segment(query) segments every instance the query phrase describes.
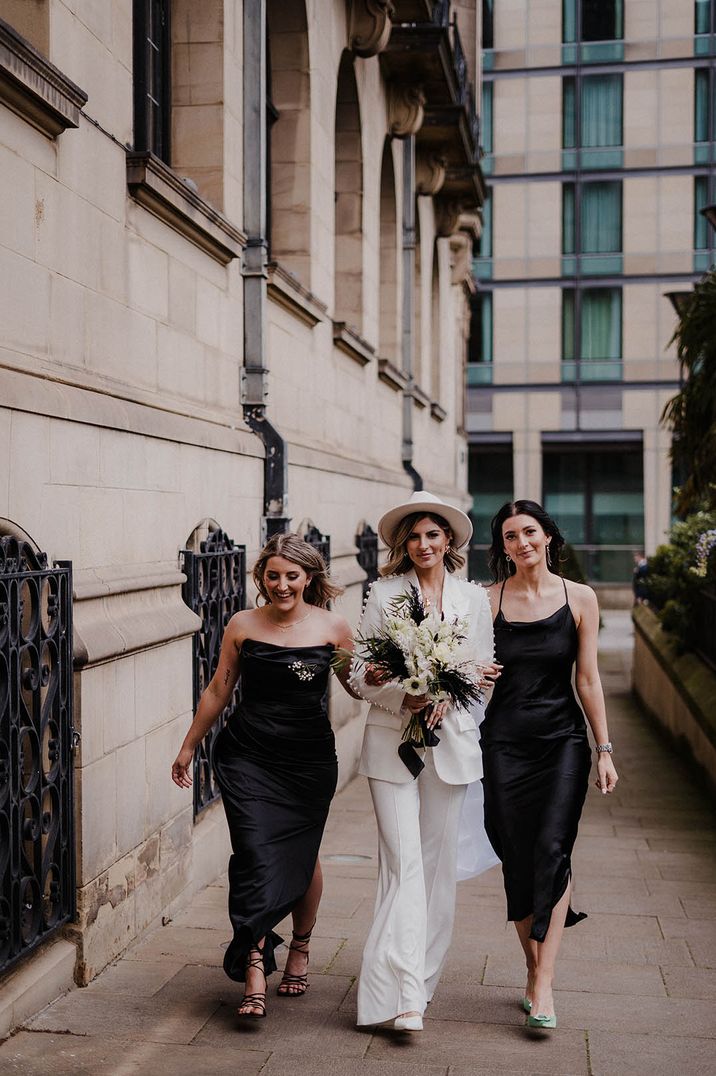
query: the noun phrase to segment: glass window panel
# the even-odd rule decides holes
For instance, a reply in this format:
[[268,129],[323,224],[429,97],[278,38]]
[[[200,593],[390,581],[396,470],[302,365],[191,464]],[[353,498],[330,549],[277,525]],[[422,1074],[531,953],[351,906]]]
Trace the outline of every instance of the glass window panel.
[[489,544],[491,535],[490,524],[493,517],[502,505],[513,499],[513,460],[512,445],[496,448],[471,444],[469,448],[468,467],[468,484],[472,499],[471,517],[474,530],[469,556],[469,577],[475,579],[487,580],[490,576],[487,566],[486,548]]
[[623,5],[622,0],[581,0],[581,41],[601,41],[620,40],[623,36]]
[[573,361],[575,357],[575,290],[565,288],[562,292],[562,360],[567,361]]
[[580,249],[582,253],[602,253],[619,252],[622,248],[622,181],[584,183],[580,190],[580,230],[581,234]]
[[566,182],[563,186],[562,239],[562,252],[565,254],[575,254],[575,184]]
[[694,180],[694,207],[695,211],[694,222],[694,250],[708,250],[710,237],[709,232],[710,226],[705,217],[701,214],[700,209],[708,204],[708,176],[697,176]]
[[567,149],[576,147],[575,81],[573,77],[565,77],[563,80],[563,147]]
[[562,41],[565,43],[572,43],[576,41],[576,0],[563,0],[562,11]]
[[493,83],[485,80],[482,85],[482,97],[481,126],[482,142],[483,148],[486,153],[493,153]]
[[710,32],[710,16],[711,0],[695,0],[695,34],[702,34]]
[[621,74],[587,76],[582,80],[580,113],[581,125],[581,145],[587,147],[618,146],[622,145],[622,98],[623,78]]
[[704,68],[700,68],[695,71],[694,120],[694,142],[705,142],[709,140],[709,70]]
[[492,257],[493,215],[492,189],[487,188],[482,212],[483,224],[482,230],[478,244],[479,257]]
[[621,359],[621,290],[616,288],[595,288],[583,290],[581,297],[581,360]]
[[492,292],[478,292],[473,298],[471,304],[471,315],[470,336],[468,348],[468,362],[472,364],[483,363],[491,363],[493,359],[493,315]]
[[494,0],[482,0],[482,49],[490,49],[494,47]]

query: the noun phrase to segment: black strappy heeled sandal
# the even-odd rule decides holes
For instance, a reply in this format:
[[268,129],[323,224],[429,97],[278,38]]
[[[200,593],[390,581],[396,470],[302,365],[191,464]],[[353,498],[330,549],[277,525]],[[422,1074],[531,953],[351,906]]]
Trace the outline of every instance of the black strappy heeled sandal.
[[[264,950],[255,946],[250,952],[246,967],[261,970],[266,984],[263,992],[245,993],[237,1011],[237,1016],[242,1019],[260,1019],[266,1017],[266,996],[267,982],[264,967],[263,956]],[[241,1011],[245,1006],[249,1006],[260,1011]]]
[[[303,975],[294,975],[285,972],[277,989],[277,995],[281,997],[292,998],[303,996],[309,987],[307,970]],[[309,953],[308,947],[316,921],[307,933],[301,935],[292,930],[292,940],[288,949],[306,955],[306,968],[308,967]]]

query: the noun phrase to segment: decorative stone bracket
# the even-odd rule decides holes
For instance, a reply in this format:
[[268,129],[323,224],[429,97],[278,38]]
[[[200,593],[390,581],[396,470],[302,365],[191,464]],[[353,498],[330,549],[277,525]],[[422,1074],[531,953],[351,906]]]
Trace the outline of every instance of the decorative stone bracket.
[[420,152],[417,156],[416,163],[416,190],[418,194],[434,196],[441,190],[445,181],[447,164],[447,159],[442,156]]
[[398,138],[404,138],[417,134],[423,124],[426,97],[422,87],[413,84],[391,83],[388,88],[388,122],[391,135]]
[[376,55],[384,50],[388,42],[392,27],[391,20],[394,10],[392,0],[351,0],[349,19],[349,49],[362,58],[368,58]]

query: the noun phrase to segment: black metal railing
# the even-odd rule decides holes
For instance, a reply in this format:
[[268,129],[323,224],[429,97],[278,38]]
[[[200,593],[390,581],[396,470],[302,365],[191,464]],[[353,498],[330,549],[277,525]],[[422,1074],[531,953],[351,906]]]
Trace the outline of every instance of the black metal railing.
[[361,568],[366,574],[366,578],[361,586],[364,600],[372,584],[378,577],[378,535],[367,522],[362,521],[355,536],[355,543],[358,549],[356,557]]
[[699,590],[696,600],[694,609],[695,635],[698,640],[696,650],[697,654],[713,668],[716,669],[716,589],[704,589]]
[[[200,616],[202,624],[193,637],[193,708],[196,709],[200,697],[217,668],[224,629],[232,616],[246,606],[246,551],[244,546],[238,546],[221,529],[211,531],[208,538],[200,543],[199,552],[186,549],[181,552],[183,570],[187,578],[183,587],[183,598],[187,605]],[[229,714],[239,702],[240,686],[238,683],[231,701],[195,752],[193,774],[194,818],[220,796],[212,771],[212,754],[214,743]]]
[[30,544],[8,536],[0,540],[0,972],[44,941],[75,914],[75,874],[73,813],[72,644],[72,570],[69,561],[48,567],[46,554],[35,551]]
[[318,551],[322,555],[327,567],[330,568],[331,554],[331,545],[330,536],[323,534],[311,519],[305,519],[300,525],[298,532],[301,537]]

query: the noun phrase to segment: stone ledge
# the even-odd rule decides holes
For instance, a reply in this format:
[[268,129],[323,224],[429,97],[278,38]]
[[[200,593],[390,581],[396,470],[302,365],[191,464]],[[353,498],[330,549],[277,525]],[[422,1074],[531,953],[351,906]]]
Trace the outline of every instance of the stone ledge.
[[305,324],[312,328],[319,322],[324,320],[327,308],[323,303],[299,282],[292,274],[277,262],[270,262],[269,266],[268,285],[268,295],[275,302],[294,315]]
[[430,413],[432,418],[441,423],[447,418],[447,411],[436,401],[431,401],[430,406]]
[[404,373],[387,358],[378,358],[378,378],[395,391],[402,391],[408,386],[408,378]]
[[716,674],[694,653],[678,654],[675,640],[663,630],[654,612],[646,606],[637,606],[633,613],[635,637],[633,689],[642,704],[661,726],[678,742],[705,773],[712,787],[716,793]]
[[49,138],[54,138],[68,128],[78,128],[80,119],[80,111],[87,102],[88,95],[70,80],[6,22],[0,18],[0,100],[6,105]]
[[200,618],[184,603],[180,590],[186,576],[177,569],[163,569],[155,565],[153,574],[142,571],[142,565],[133,576],[125,567],[121,577],[116,569],[109,569],[109,578],[103,578],[100,568],[87,574],[78,571],[74,589],[74,664],[76,669],[102,663],[117,657],[192,635],[201,624]]
[[414,402],[419,408],[424,409],[431,406],[431,401],[429,396],[418,384],[413,384],[410,391],[410,395]]
[[74,977],[77,954],[76,946],[65,939],[57,938],[28,955],[22,962],[10,971],[0,987],[0,1041],[38,1011],[75,986]]
[[333,341],[337,349],[341,351],[362,366],[367,365],[375,358],[375,349],[359,335],[356,330],[343,321],[333,321]]
[[146,209],[224,266],[240,255],[246,243],[246,236],[219,212],[203,199],[171,168],[152,153],[127,150],[127,184],[133,198]]

